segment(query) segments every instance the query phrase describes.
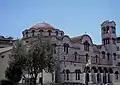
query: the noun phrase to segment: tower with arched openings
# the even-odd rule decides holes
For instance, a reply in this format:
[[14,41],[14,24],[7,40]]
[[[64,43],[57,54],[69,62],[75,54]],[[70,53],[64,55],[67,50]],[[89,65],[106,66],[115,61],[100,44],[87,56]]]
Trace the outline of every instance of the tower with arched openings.
[[[67,34],[66,36],[63,30],[57,29],[51,25],[47,23],[43,22],[44,23],[38,23],[26,29],[22,32],[23,36],[22,39],[24,44],[27,45],[28,45],[31,39],[35,40],[38,36],[42,36],[42,38],[49,39],[53,42],[51,44],[53,48],[53,56],[60,60],[58,60],[56,66],[57,67],[54,72],[54,75],[49,74],[44,72],[44,83],[57,83],[65,85],[103,85],[107,84],[114,85],[120,85],[120,77],[119,72],[120,74],[120,67],[119,69],[120,63],[120,36],[119,38],[116,34],[116,23],[113,21],[103,21],[101,25],[101,37],[102,43],[99,45],[95,44],[92,39],[91,36],[86,33],[82,35],[74,37],[69,37]],[[1,60],[0,68],[0,79],[4,78],[3,74],[5,70],[8,58],[8,53],[6,53],[11,51],[6,47],[3,48],[0,48],[0,62]],[[37,79],[37,83],[40,83],[41,76],[39,75]],[[22,79],[21,82],[25,81],[26,82],[27,81]],[[6,52],[2,52],[3,50]],[[1,46],[1,42],[0,44]]]

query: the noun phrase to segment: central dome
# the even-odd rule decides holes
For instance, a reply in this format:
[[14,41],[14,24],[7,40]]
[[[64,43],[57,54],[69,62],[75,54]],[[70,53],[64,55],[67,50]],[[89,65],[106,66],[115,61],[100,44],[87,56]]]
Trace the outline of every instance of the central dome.
[[46,30],[54,30],[55,28],[49,24],[44,22],[43,23],[39,23],[35,25],[34,25],[29,29],[33,29]]

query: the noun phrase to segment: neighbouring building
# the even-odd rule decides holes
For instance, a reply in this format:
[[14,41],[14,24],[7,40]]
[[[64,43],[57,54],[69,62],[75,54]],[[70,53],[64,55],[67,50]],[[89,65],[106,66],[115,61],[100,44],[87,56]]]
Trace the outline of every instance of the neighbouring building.
[[[55,82],[53,83],[58,83],[66,85],[83,85],[81,84],[90,85],[120,85],[120,37],[116,36],[116,25],[114,21],[103,21],[101,25],[101,45],[94,44],[91,37],[87,34],[81,35],[82,36],[72,37],[72,38],[67,35],[64,34],[64,32],[56,28],[45,22],[34,25],[28,29],[27,29],[22,32],[23,36],[22,38],[25,44],[29,43],[30,40],[35,38],[41,35],[45,38],[49,38],[52,42],[52,44],[54,47],[54,56],[58,59],[57,63],[54,77],[54,81],[52,81],[52,79],[51,74],[49,74],[45,73],[44,78],[44,83],[50,83]],[[7,54],[9,54],[10,51],[8,50],[12,49],[12,48],[5,45],[3,48],[0,48],[0,79],[5,78],[3,77],[4,75],[5,67],[7,67],[7,61],[9,60]],[[39,80],[40,76],[38,76],[38,78],[37,82],[39,83]],[[89,63],[91,63],[89,66],[85,66]],[[4,51],[3,49],[9,49]],[[0,43],[0,47],[1,45],[3,43]],[[4,54],[4,58],[3,56]],[[90,61],[91,58],[91,62]]]
[[0,80],[5,78],[5,72],[6,68],[8,65],[9,55],[12,48],[12,47],[14,40],[10,37],[7,38],[3,36],[0,36]]

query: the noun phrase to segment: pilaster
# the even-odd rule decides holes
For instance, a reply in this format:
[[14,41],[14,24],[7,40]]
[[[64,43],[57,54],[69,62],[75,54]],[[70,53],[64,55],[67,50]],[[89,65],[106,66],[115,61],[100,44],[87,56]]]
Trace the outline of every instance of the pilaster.
[[103,83],[103,73],[101,73],[101,83]]

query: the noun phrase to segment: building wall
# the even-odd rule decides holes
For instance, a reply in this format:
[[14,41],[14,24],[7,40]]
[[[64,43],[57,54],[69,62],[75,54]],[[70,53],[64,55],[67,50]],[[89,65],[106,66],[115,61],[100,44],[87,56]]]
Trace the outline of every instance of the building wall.
[[[108,38],[113,39],[111,38],[116,38],[116,33],[112,33],[113,29],[116,25],[114,21],[106,21],[101,24],[101,28],[102,44],[100,45],[93,44],[92,38],[89,35],[85,34],[84,35],[72,38],[66,35],[64,35],[64,32],[58,29],[56,29],[49,25],[44,23],[40,24],[38,24],[22,32],[23,33],[23,37],[24,43],[25,44],[29,43],[30,40],[42,35],[44,39],[45,38],[50,39],[53,44],[56,44],[56,47],[54,47],[56,51],[57,52],[53,55],[58,58],[58,65],[57,63],[58,69],[57,67],[56,73],[57,83],[66,83],[64,82],[73,83],[85,83],[86,79],[86,73],[90,73],[89,74],[89,78],[91,79],[91,74],[92,72],[95,76],[96,79],[97,75],[96,73],[100,73],[101,75],[101,79],[103,79],[103,73],[106,72],[106,75],[110,74],[111,76],[112,83],[115,85],[115,84],[120,83],[120,74],[116,80],[116,70],[119,74],[120,73],[120,69],[118,65],[117,67],[117,63],[120,62],[119,57],[118,57],[120,53],[116,48],[118,45],[120,48],[120,44],[116,42],[114,45],[112,40],[110,40],[109,44],[104,44],[104,43],[103,39]],[[88,62],[89,57],[91,57],[91,71],[89,72],[89,70],[86,66]],[[51,74],[45,74],[44,77],[48,79],[46,80],[44,81],[46,82],[51,82]],[[76,80],[76,70],[79,70],[80,72],[80,80]],[[108,25],[110,28],[109,33],[103,34],[104,30]],[[68,72],[69,79],[67,80],[66,81],[67,75]],[[8,65],[4,63],[6,66],[2,65],[4,68]],[[8,58],[4,60],[7,63]],[[2,77],[4,75],[2,74],[4,70],[1,73]],[[103,51],[106,54],[104,55],[103,56]],[[116,55],[115,57],[113,54],[114,52]],[[113,72],[112,73],[110,69],[112,69]],[[38,79],[37,81],[39,81],[39,76]],[[92,81],[88,82],[91,83],[91,82]],[[116,32],[116,27],[115,30]],[[108,55],[109,53],[109,57]],[[49,75],[49,79],[48,77]],[[100,70],[101,69],[103,70]]]
[[0,56],[0,80],[5,79],[5,72],[8,65],[8,63],[10,51],[6,51],[8,52],[1,53]]

